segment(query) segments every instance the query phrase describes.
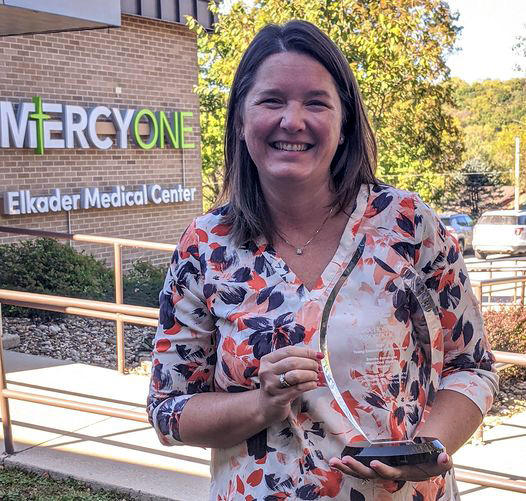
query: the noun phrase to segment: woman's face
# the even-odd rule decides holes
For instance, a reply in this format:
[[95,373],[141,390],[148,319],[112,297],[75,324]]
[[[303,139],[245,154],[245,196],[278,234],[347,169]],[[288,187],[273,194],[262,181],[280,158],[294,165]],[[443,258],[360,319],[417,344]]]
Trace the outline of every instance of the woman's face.
[[328,183],[330,165],[339,144],[342,126],[342,106],[335,84],[329,72],[313,58],[296,52],[286,52],[275,54],[266,58],[257,71],[254,84],[246,97],[242,117],[243,133],[249,153],[257,168],[262,186],[270,188],[284,181],[291,182]]

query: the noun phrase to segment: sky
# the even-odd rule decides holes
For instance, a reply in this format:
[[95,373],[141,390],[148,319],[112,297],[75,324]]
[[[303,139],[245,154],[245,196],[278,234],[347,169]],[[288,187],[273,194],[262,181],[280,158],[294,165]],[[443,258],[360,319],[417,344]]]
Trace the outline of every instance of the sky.
[[525,65],[526,60],[513,53],[512,48],[518,35],[526,36],[526,0],[447,0],[452,11],[458,11],[460,15],[457,25],[463,26],[463,30],[457,40],[456,46],[462,50],[450,56],[447,60],[448,65],[451,69],[451,76],[459,77],[470,83],[486,79],[495,79],[504,80],[525,76],[525,72],[518,72],[513,70],[514,63],[521,62]]

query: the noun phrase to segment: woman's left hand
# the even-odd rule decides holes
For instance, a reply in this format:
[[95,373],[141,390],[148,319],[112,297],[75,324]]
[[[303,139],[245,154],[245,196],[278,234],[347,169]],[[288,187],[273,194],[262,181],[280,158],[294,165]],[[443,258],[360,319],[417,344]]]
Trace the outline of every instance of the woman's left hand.
[[404,481],[412,481],[416,482],[425,480],[446,473],[453,465],[451,458],[445,451],[438,456],[436,463],[427,463],[418,465],[398,466],[391,466],[374,459],[368,467],[349,456],[344,456],[342,459],[334,457],[329,462],[330,466],[339,470],[344,473],[363,480],[381,480]]

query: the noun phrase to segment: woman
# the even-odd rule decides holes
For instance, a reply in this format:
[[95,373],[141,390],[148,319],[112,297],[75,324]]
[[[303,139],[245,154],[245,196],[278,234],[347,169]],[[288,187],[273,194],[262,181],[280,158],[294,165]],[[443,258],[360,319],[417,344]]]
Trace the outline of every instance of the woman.
[[[447,234],[432,211],[416,195],[379,184],[375,177],[376,145],[355,80],[342,53],[322,32],[308,22],[292,21],[282,26],[269,25],[259,32],[244,55],[235,76],[229,101],[225,147],[225,205],[195,220],[184,233],[172,261],[161,296],[161,324],[156,335],[148,413],[162,443],[213,447],[211,499],[355,499],[458,499],[449,456],[469,438],[491,405],[497,383],[479,312],[456,242]],[[422,379],[409,372],[402,386],[387,386],[394,398],[356,391],[357,371],[366,350],[348,349],[359,335],[388,326],[396,355],[387,367],[373,356],[372,373],[400,368],[411,323],[408,302],[399,290],[401,268],[414,270],[422,279],[439,309],[442,329],[432,348],[439,352],[440,383],[432,409],[423,425],[413,418],[424,409]],[[345,447],[360,437],[344,417],[324,382],[319,362],[324,356],[317,351],[321,314],[331,289],[361,244],[362,254],[341,293],[353,303],[339,329],[330,332],[333,352],[345,354],[345,362],[331,368],[344,383],[349,382],[348,401],[367,434],[399,439],[420,435],[436,437],[447,447],[434,464],[392,467],[374,460],[368,468],[344,453]]]

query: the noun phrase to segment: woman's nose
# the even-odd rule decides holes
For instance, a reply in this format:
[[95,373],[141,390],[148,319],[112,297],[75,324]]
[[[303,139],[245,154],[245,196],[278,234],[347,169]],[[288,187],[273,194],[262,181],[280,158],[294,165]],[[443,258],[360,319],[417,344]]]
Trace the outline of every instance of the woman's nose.
[[305,127],[303,111],[300,106],[293,105],[289,105],[284,109],[280,124],[280,127],[288,132],[294,133],[303,130]]

